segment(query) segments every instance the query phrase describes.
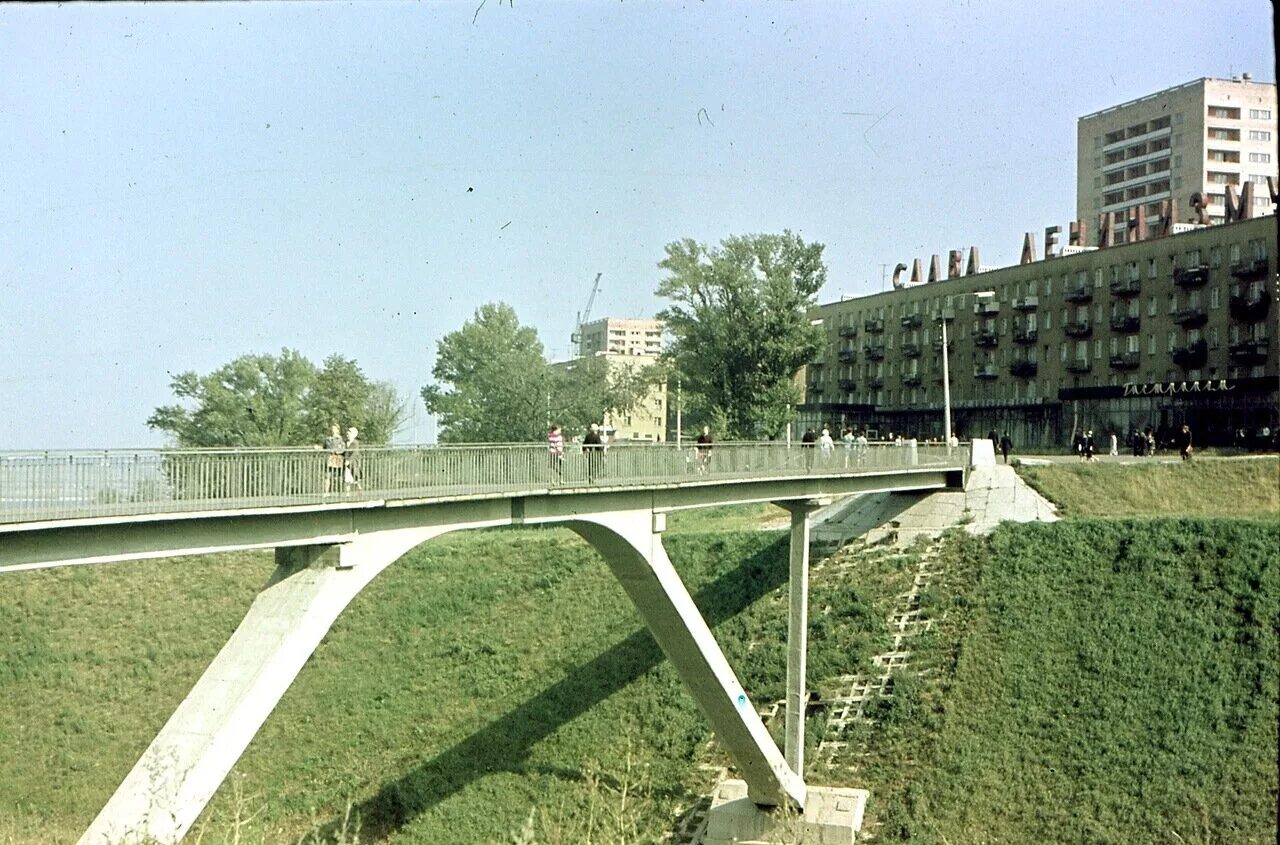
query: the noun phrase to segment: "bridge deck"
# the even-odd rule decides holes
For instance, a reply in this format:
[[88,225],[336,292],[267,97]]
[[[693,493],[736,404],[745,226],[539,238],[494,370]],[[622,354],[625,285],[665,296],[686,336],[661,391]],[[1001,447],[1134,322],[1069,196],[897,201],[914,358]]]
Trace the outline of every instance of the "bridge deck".
[[932,444],[894,446],[889,444],[823,450],[777,443],[717,443],[703,462],[692,447],[681,449],[666,444],[616,445],[595,454],[572,450],[563,461],[553,461],[544,445],[493,445],[454,447],[391,447],[362,449],[346,467],[328,467],[327,453],[314,449],[228,450],[127,450],[0,453],[0,534],[54,521],[253,510],[297,507],[304,508],[406,500],[418,503],[478,498],[505,498],[532,493],[574,493],[693,486],[759,479],[783,480],[830,476],[866,475],[911,469],[964,469],[968,451]]

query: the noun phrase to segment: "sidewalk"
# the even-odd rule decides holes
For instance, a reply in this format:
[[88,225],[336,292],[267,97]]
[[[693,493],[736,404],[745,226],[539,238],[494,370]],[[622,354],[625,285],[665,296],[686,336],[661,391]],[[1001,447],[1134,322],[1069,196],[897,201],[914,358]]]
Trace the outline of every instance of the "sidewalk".
[[814,543],[836,547],[859,537],[869,544],[891,542],[902,547],[909,546],[919,537],[937,537],[950,528],[963,525],[971,534],[987,534],[1003,521],[1028,522],[1034,521],[1049,522],[1058,520],[1054,506],[1026,484],[1010,465],[984,465],[971,469],[964,491],[943,491],[926,494],[874,493],[839,501],[815,513],[811,531]]

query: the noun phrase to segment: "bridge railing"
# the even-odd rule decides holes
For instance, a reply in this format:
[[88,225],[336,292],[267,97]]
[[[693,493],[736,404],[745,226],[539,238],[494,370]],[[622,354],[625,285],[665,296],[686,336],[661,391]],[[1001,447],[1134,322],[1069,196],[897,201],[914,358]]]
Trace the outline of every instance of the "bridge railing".
[[942,444],[842,446],[829,450],[786,443],[718,443],[705,453],[692,446],[620,443],[592,451],[570,444],[562,459],[553,459],[545,444],[363,447],[339,466],[330,466],[328,453],[315,448],[0,452],[0,523],[87,517],[297,505],[396,498],[443,498],[536,490],[692,483],[724,479],[861,473],[914,466],[964,466],[968,449],[948,449]]

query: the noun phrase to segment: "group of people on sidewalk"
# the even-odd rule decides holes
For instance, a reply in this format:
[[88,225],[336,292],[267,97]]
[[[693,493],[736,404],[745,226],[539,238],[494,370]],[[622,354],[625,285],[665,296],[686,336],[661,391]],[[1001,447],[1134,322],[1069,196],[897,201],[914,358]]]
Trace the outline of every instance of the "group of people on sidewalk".
[[348,492],[361,489],[360,445],[358,439],[358,430],[354,425],[348,428],[344,439],[339,424],[335,422],[331,426],[330,435],[324,440],[323,449],[327,452],[324,491],[327,494],[341,491]]

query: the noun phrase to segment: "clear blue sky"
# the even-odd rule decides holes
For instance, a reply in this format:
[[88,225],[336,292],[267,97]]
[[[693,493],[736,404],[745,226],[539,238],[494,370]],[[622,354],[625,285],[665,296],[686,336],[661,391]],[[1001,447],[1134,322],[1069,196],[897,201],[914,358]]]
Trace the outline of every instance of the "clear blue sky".
[[1250,71],[1258,81],[1275,81],[1271,5],[1263,0],[1169,0],[1060,6],[1007,2],[505,2],[282,3],[0,5],[2,184],[0,191],[0,379],[7,415],[0,449],[162,445],[144,421],[156,406],[171,402],[170,373],[210,371],[242,354],[296,348],[317,362],[332,352],[354,357],[373,378],[390,380],[415,404],[418,440],[431,433],[416,392],[429,380],[436,342],[488,301],[508,301],[559,358],[597,272],[604,274],[592,316],[650,316],[663,306],[653,295],[665,243],[684,237],[715,243],[727,235],[790,230],[825,244],[830,277],[821,301],[880,290],[882,266],[976,244],[989,266],[1016,262],[1023,232],[1066,223],[1074,214],[1075,126],[1080,115],[1197,78]]

